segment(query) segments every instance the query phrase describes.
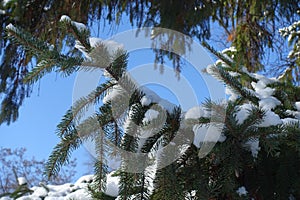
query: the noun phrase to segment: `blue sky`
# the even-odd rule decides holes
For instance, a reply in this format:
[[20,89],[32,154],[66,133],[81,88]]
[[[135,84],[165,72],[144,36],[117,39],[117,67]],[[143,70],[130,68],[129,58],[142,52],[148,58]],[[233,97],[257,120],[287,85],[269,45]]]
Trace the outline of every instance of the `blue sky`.
[[[0,147],[8,147],[12,148],[23,147],[27,148],[27,156],[39,159],[47,159],[53,148],[59,140],[55,134],[56,126],[60,121],[62,117],[72,104],[72,96],[76,74],[66,78],[62,78],[59,74],[52,73],[47,75],[36,84],[30,98],[26,98],[24,105],[21,107],[19,119],[14,123],[9,126],[4,125],[0,126]],[[161,75],[157,69],[154,73],[157,80],[166,80],[166,83],[172,81],[172,86],[163,87],[159,84],[152,83],[147,85],[163,97],[177,104],[180,100],[180,94],[175,94],[172,90],[176,88],[176,81],[175,74],[170,63],[166,63],[169,67],[168,78],[165,73]],[[182,74],[181,82],[185,79],[192,85],[199,102],[203,102],[208,93],[206,86],[197,72],[190,68],[184,68]],[[150,50],[130,52],[129,63],[129,69],[138,66],[148,65],[148,69],[153,70],[153,64],[154,58]],[[83,147],[73,153],[73,158],[77,158],[78,162],[76,178],[74,176],[74,181],[82,175],[87,173],[90,169],[83,163],[90,162],[89,152]],[[112,33],[107,26],[98,36],[102,38],[108,38]],[[114,33],[121,32],[132,28],[124,23],[123,23],[119,27]],[[148,76],[149,71],[143,74],[135,73],[140,80],[141,77],[152,78]],[[186,102],[185,109],[189,108],[191,104]],[[97,36],[96,31],[92,30],[92,35]],[[185,101],[190,99],[186,96]],[[200,64],[202,58],[199,57]],[[95,30],[99,28],[95,26]]]

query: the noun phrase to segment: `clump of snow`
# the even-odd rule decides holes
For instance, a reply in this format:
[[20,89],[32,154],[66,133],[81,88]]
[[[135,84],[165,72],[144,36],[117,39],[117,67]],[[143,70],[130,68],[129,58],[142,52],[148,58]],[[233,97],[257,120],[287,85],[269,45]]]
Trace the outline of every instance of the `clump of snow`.
[[116,177],[112,175],[116,172],[111,172],[111,173],[107,175],[107,178],[106,189],[105,193],[110,196],[117,197],[119,193],[119,177]]
[[151,109],[150,109],[146,111],[143,121],[143,123],[147,123],[158,117],[159,113],[158,111]]
[[267,110],[263,119],[263,122],[259,124],[259,127],[266,127],[279,125],[283,123],[279,116],[279,115],[276,114],[272,111],[268,110],[268,112]]
[[230,70],[229,74],[234,77],[236,77],[240,76],[240,73],[236,72],[231,72]]
[[[102,101],[103,101],[104,104],[110,102],[108,101],[113,101],[117,95],[121,93],[120,92],[124,91],[122,87],[120,85],[116,85],[112,87],[104,97]],[[119,102],[122,103],[124,102]],[[118,105],[113,105],[116,106]]]
[[73,21],[72,23],[75,27],[76,25],[76,27],[79,31],[83,31],[87,30],[87,27],[82,23],[77,22]]
[[37,197],[46,197],[48,194],[48,192],[46,188],[44,187],[33,187],[32,190],[34,191],[32,195],[32,196]]
[[152,103],[156,103],[162,108],[170,113],[172,113],[172,112],[176,106],[176,105],[164,99],[159,96],[153,91],[146,87],[142,86],[140,89],[145,95],[141,100],[141,104],[144,105],[148,104],[148,105]]
[[251,139],[247,141],[244,145],[244,147],[251,151],[253,157],[256,158],[257,158],[258,153],[260,150],[261,149],[259,145],[259,139],[255,138],[253,139]]
[[6,29],[14,31],[16,30],[16,27],[12,24],[11,23],[7,25],[6,28]]
[[292,118],[285,118],[283,119],[282,120],[283,124],[286,124],[284,125],[299,123],[300,125],[300,120]]
[[[215,65],[208,65],[206,68],[206,72],[211,75],[214,75],[215,72],[214,71]],[[221,62],[223,61],[218,60]],[[216,65],[218,62],[217,60]]]
[[77,21],[72,21],[70,17],[66,15],[62,15],[60,19],[60,22],[68,22],[70,23],[77,28],[77,30],[81,32],[82,31],[88,30],[86,26],[82,23],[76,22]]
[[27,184],[27,181],[25,177],[19,177],[18,180],[19,185],[23,185]]
[[277,106],[281,104],[281,102],[276,98],[272,96],[271,97],[263,98],[259,101],[259,106],[265,110],[269,110],[273,109]]
[[247,119],[250,113],[249,112],[252,108],[254,105],[250,103],[245,103],[247,104],[244,104],[240,106],[238,106],[238,112],[236,114],[236,118],[238,122],[236,123],[241,124],[245,121],[243,120],[246,120]]
[[237,189],[239,190],[236,191],[239,196],[247,195],[248,192],[247,191],[245,187],[243,186]]
[[151,99],[150,99],[145,96],[143,96],[141,100],[141,105],[144,106],[149,106],[151,103]]
[[225,88],[225,94],[229,96],[229,101],[233,101],[237,100],[240,95],[234,91],[231,87],[227,86]]
[[81,177],[75,182],[75,186],[82,186],[82,184],[84,184],[91,183],[93,180],[94,176],[92,175],[86,175]]
[[198,119],[202,117],[209,117],[209,112],[205,110],[202,106],[196,106],[194,107],[193,107],[186,112],[185,115],[185,119]]
[[118,51],[116,50],[120,50],[124,49],[124,45],[112,40],[104,40],[100,38],[92,37],[90,37],[89,40],[91,47],[95,47],[100,44],[104,44],[104,45],[107,49],[109,53],[111,56],[115,54]]
[[66,15],[62,15],[60,19],[60,22],[66,21],[67,22],[71,22],[72,21],[70,17]]
[[193,144],[197,147],[200,148],[202,143],[207,142],[223,142],[227,139],[226,138],[225,136],[221,134],[221,131],[219,127],[214,125],[206,126],[198,124],[197,124],[193,126],[194,138]]
[[[89,40],[89,42],[92,48],[99,48],[100,44],[101,44],[106,48],[109,55],[107,55],[111,57],[119,50],[120,50],[124,49],[124,45],[116,42],[112,40],[104,40],[100,38],[92,37],[90,37]],[[75,44],[75,48],[82,52],[86,59],[88,60],[92,60],[91,56],[87,52],[87,51],[79,41],[77,40]],[[105,57],[104,55],[103,57]]]

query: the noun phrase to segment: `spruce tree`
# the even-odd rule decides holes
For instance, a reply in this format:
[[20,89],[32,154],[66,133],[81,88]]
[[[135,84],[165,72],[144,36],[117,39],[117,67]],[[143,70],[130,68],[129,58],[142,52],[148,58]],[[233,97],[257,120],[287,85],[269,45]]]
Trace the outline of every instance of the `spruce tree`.
[[[122,156],[122,164],[115,174],[120,177],[120,189],[118,199],[126,200],[135,199],[226,199],[300,199],[300,172],[298,168],[300,160],[300,129],[299,125],[300,99],[298,95],[300,89],[289,79],[281,79],[269,78],[248,71],[246,66],[254,64],[245,56],[246,62],[241,62],[238,43],[234,42],[231,48],[219,53],[206,43],[202,43],[218,60],[214,65],[208,66],[206,72],[225,83],[230,95],[228,101],[219,103],[208,100],[198,107],[208,114],[195,117],[189,117],[177,106],[167,109],[157,101],[153,100],[150,104],[143,103],[143,98],[147,98],[148,93],[137,86],[126,73],[128,54],[120,48],[111,55],[104,43],[90,44],[88,29],[78,29],[73,21],[67,17],[63,17],[60,23],[71,32],[76,39],[81,51],[92,59],[85,59],[61,54],[58,49],[22,30],[11,25],[7,27],[8,34],[14,42],[23,45],[25,49],[37,57],[37,65],[26,77],[27,81],[34,82],[40,79],[45,74],[55,70],[65,75],[73,73],[80,69],[86,70],[101,69],[107,73],[107,80],[87,96],[74,103],[73,107],[68,110],[57,128],[57,134],[61,141],[54,149],[47,163],[46,174],[49,178],[56,174],[64,163],[68,162],[71,153],[85,141],[91,138],[95,139],[97,146],[98,160],[95,164],[95,170],[96,180],[90,188],[93,197],[100,199],[115,199],[104,194],[105,188],[105,176],[108,172],[106,156],[116,149],[106,146],[110,143],[122,150],[139,155],[139,153],[151,153],[161,148],[160,154],[154,155],[150,160],[142,156],[136,158],[140,161],[136,166],[132,166],[132,157]],[[194,140],[198,133],[213,126],[217,131],[221,118],[225,119],[221,132],[221,136],[210,152],[203,152],[203,147],[209,146],[212,141]],[[158,129],[151,129],[151,136],[143,141],[142,134],[149,128],[144,120],[146,113],[154,107],[158,113],[158,117],[165,117],[165,123]],[[108,92],[118,91],[115,95],[101,105],[95,115],[83,120],[80,124],[76,124],[88,105],[98,104]],[[189,146],[172,145],[172,140],[181,133],[185,133],[184,138],[190,142]],[[142,168],[152,159],[156,159],[156,163],[147,168]],[[290,58],[297,59],[297,44]],[[176,158],[171,164],[162,167],[162,163]],[[117,110],[113,110],[113,102],[120,102]],[[121,105],[125,98],[130,105]],[[129,170],[140,169],[135,173]],[[156,119],[151,119],[154,125]],[[179,151],[182,155],[177,158]],[[160,110],[165,109],[165,113]],[[183,123],[184,127],[179,126]],[[288,34],[297,34],[293,32]]]

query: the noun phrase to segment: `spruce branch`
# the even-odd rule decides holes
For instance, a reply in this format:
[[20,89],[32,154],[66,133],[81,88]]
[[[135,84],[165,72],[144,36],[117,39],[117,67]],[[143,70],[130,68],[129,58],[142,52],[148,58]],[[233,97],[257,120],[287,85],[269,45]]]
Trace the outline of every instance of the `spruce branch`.
[[213,73],[214,74],[212,75],[221,80],[228,86],[236,92],[240,94],[245,100],[249,100],[254,103],[252,104],[258,105],[258,102],[259,100],[251,91],[244,87],[242,85],[236,78],[232,76],[223,68],[219,66],[212,66],[211,69]]
[[57,144],[49,157],[45,167],[45,174],[48,179],[49,179],[54,176],[55,176],[59,173],[61,166],[62,166],[69,161],[71,152],[77,149],[82,143],[82,141],[77,132],[75,128],[74,128],[73,132],[65,136],[61,139],[60,143]]
[[67,133],[70,128],[69,126],[75,121],[81,118],[82,114],[87,110],[89,106],[99,103],[100,98],[104,95],[107,90],[117,84],[116,83],[108,82],[105,83],[104,83],[99,86],[88,95],[85,97],[83,97],[76,101],[73,106],[69,109],[63,117],[62,121],[57,125],[57,130],[56,132],[59,137],[61,137],[65,134]]
[[89,30],[86,28],[82,28],[78,29],[78,28],[76,25],[77,22],[74,22],[68,18],[63,18],[65,19],[60,21],[62,26],[62,28],[69,30],[73,36],[74,36],[76,40],[78,40],[80,44],[84,47],[84,49],[88,54],[91,50],[91,46],[88,37],[89,39],[90,34]]
[[21,45],[22,46],[34,54],[42,55],[45,53],[49,52],[49,50],[51,47],[50,45],[32,36],[31,34],[20,28],[15,27],[11,24],[6,27],[7,34],[10,39],[14,42]]
[[225,56],[221,53],[216,51],[213,47],[208,44],[208,43],[204,41],[203,40],[202,45],[207,49],[214,55],[219,59],[223,61],[225,64],[229,66],[229,68],[226,68],[226,70],[234,72],[237,72],[243,76],[247,80],[253,81],[257,82],[258,80],[251,75],[250,73],[246,72],[242,69],[239,69],[236,62],[232,60]]
[[65,75],[69,75],[76,71],[78,66],[83,62],[83,58],[76,58],[64,55],[59,53],[58,50],[49,44],[36,38],[31,34],[19,28],[17,28],[11,25],[6,28],[8,35],[12,40],[14,42],[22,46],[33,54],[37,56],[38,60],[37,61],[38,63],[36,67],[34,67],[32,71],[28,73],[24,80],[26,84],[27,83],[33,83],[42,78],[45,74],[55,70],[56,69],[61,72]]
[[51,72],[56,68],[55,63],[51,61],[51,62],[44,60],[42,60],[42,61],[38,63],[36,67],[35,67],[28,73],[24,79],[25,84],[26,83],[30,83],[32,84],[36,82],[41,79],[44,75]]
[[96,139],[95,140],[96,146],[97,160],[94,164],[95,178],[95,183],[99,191],[106,191],[106,176],[108,172],[108,168],[106,159],[107,147],[107,142],[105,138],[105,135],[103,130],[101,130],[99,134],[96,135]]

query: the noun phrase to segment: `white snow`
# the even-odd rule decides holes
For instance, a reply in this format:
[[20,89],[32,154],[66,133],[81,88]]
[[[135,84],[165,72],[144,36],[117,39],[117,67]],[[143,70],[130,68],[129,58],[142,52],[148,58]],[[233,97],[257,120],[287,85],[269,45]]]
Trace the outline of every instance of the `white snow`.
[[92,37],[90,37],[89,40],[91,47],[95,47],[99,44],[104,44],[108,51],[110,55],[114,55],[117,50],[121,50],[124,49],[124,45],[120,43],[115,42],[117,41],[109,40],[104,40],[100,38]]
[[41,187],[33,187],[32,190],[34,191],[32,195],[32,196],[39,197],[46,197],[48,193],[49,192],[45,189],[47,188]]
[[[94,175],[85,175],[78,179],[74,184],[68,183],[61,185],[47,185],[43,183],[40,183],[40,186],[35,186],[30,188],[33,192],[32,194],[28,194],[16,199],[19,200],[42,200],[40,199],[49,200],[65,200],[76,199],[93,200],[89,193],[87,186],[92,183],[94,179]],[[111,173],[107,175],[106,191],[104,192],[108,195],[113,196],[118,196],[118,192],[119,177],[114,177],[111,175],[115,172],[111,172]],[[13,198],[7,197],[1,197],[0,200],[13,200]],[[18,178],[19,184],[24,184],[24,178],[20,177],[22,178]]]
[[60,19],[61,23],[63,21],[71,22],[72,21],[70,17],[66,15],[62,15]]
[[261,148],[259,146],[259,140],[256,138],[255,138],[248,140],[244,145],[244,147],[248,149],[250,151],[251,151],[253,157],[256,158],[257,158],[258,153]]
[[145,96],[143,96],[141,100],[141,105],[144,106],[149,106],[151,103],[151,99],[150,99]]
[[75,27],[76,25],[76,27],[79,31],[83,31],[87,30],[87,27],[82,23],[77,22],[73,21],[72,22],[72,23]]
[[243,120],[246,120],[247,119],[250,113],[249,112],[252,108],[254,105],[250,103],[246,103],[248,104],[244,104],[238,107],[239,111],[236,114],[236,118],[238,122],[236,123],[241,124],[245,121]]
[[215,65],[208,65],[206,68],[206,72],[211,75],[215,74],[214,73],[214,71]]
[[226,85],[225,90],[225,95],[226,93],[229,97],[228,98],[229,101],[233,101],[237,100],[237,99],[240,95],[233,90],[233,89]]
[[158,111],[151,109],[150,109],[146,111],[143,121],[143,123],[147,123],[158,117],[159,113]]
[[297,111],[300,111],[300,102],[295,102],[295,104]]
[[176,105],[160,97],[153,91],[146,87],[142,86],[140,89],[145,95],[141,100],[141,104],[144,105],[149,105],[151,103],[156,103],[162,108],[170,113],[172,113],[172,112],[176,106]]
[[[108,101],[113,101],[115,98],[116,97],[120,94],[120,92],[124,91],[124,90],[120,85],[116,85],[112,87],[104,97],[103,100],[102,100],[104,104],[110,102]],[[117,103],[118,102],[113,102],[113,104]],[[119,103],[123,103],[125,102],[121,102]],[[116,106],[118,105],[113,105]],[[125,103],[127,103],[126,101]]]
[[286,118],[282,119],[283,124],[287,125],[288,124],[300,123],[300,120],[292,118]]
[[119,177],[115,177],[112,175],[116,172],[111,172],[111,173],[107,175],[107,180],[106,189],[105,193],[108,195],[115,197],[117,197],[119,193]]
[[[107,50],[109,55],[107,55],[111,57],[119,50],[120,50],[124,49],[124,45],[116,42],[112,40],[104,40],[100,38],[92,37],[90,37],[89,40],[89,42],[92,48],[94,48],[100,45],[101,44],[103,44]],[[75,42],[75,48],[82,52],[82,53],[87,60],[92,60],[90,55],[87,52],[87,51],[77,39]],[[108,76],[110,75],[105,75]],[[82,27],[83,29],[83,26]]]
[[277,106],[281,104],[281,102],[276,98],[272,96],[270,97],[264,98],[259,101],[259,106],[265,110],[269,110],[273,109]]
[[12,24],[11,23],[7,25],[6,28],[7,29],[14,31],[16,30],[16,27]]
[[186,112],[185,115],[185,119],[198,119],[202,117],[209,117],[209,112],[205,110],[202,106],[196,106],[194,107],[193,107]]
[[260,125],[259,123],[259,127],[263,127],[274,126],[279,125],[283,123],[279,116],[279,115],[276,114],[272,111],[268,110],[265,115],[263,119],[263,121]]
[[243,186],[237,189],[239,190],[235,191],[237,192],[239,196],[247,195],[248,192],[247,191],[245,187]]
[[19,177],[18,180],[19,185],[23,185],[27,184],[27,181],[25,177]]
[[82,23],[76,22],[77,21],[72,21],[70,17],[66,15],[62,15],[60,19],[60,22],[64,22],[63,21],[71,23],[71,24],[77,28],[77,30],[81,32],[82,31],[88,30],[86,26]]
[[205,142],[224,142],[226,139],[226,137],[220,134],[221,132],[219,128],[219,127],[211,125],[212,126],[206,126],[198,124],[197,124],[193,126],[194,138],[193,144],[197,147],[200,148],[202,143]]

